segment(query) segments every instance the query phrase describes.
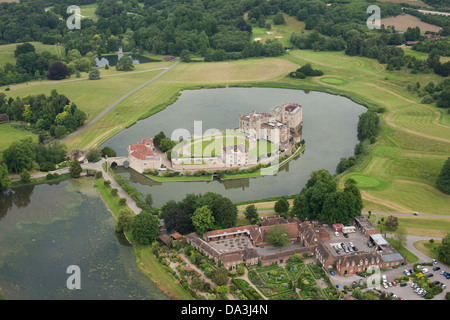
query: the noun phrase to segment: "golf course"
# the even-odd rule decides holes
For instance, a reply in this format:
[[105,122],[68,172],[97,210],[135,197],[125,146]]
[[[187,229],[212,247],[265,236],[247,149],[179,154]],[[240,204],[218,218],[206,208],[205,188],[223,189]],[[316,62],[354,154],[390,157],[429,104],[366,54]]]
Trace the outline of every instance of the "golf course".
[[[132,125],[140,118],[149,116],[167,107],[176,100],[181,90],[230,86],[255,87],[274,87],[324,92],[344,96],[371,109],[384,108],[385,112],[379,114],[381,122],[381,131],[375,143],[369,145],[367,153],[352,167],[336,177],[339,187],[343,188],[345,181],[350,178],[356,180],[363,196],[366,211],[391,213],[405,213],[420,212],[420,218],[403,218],[409,233],[418,235],[443,234],[448,228],[450,212],[450,196],[442,193],[435,188],[435,180],[450,153],[450,114],[432,104],[422,104],[420,97],[406,89],[408,85],[418,82],[423,86],[431,81],[438,83],[444,79],[434,73],[414,74],[400,70],[390,71],[376,60],[363,57],[349,57],[342,51],[337,52],[291,49],[280,57],[269,58],[263,57],[217,62],[181,62],[163,75],[122,100],[95,123],[64,141],[68,148],[93,148],[121,130]],[[88,80],[88,73],[81,73],[81,77],[57,81],[41,80],[13,85],[0,87],[0,91],[13,98],[44,93],[48,94],[53,90],[65,95],[87,114],[87,124],[109,106],[134,89],[161,73],[177,61],[164,61],[163,56],[153,57],[162,61],[136,65],[134,71],[126,72],[100,69],[101,80]],[[300,79],[289,78],[285,75],[308,63],[323,71],[323,76]],[[28,134],[2,124],[0,132],[8,138],[0,143],[0,152],[11,142]],[[287,38],[290,32],[302,30],[303,26],[297,20],[297,25],[289,24],[277,31],[283,36],[283,43],[289,45]],[[203,153],[214,140],[201,143],[192,143],[190,153]],[[0,47],[0,55],[7,55],[12,62],[11,50]],[[261,34],[262,41],[272,35]],[[428,220],[427,215],[434,215]]]

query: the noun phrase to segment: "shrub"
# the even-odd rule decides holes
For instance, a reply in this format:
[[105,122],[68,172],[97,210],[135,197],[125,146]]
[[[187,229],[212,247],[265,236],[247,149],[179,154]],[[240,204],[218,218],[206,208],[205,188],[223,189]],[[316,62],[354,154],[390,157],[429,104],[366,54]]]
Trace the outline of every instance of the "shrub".
[[121,205],[125,205],[126,203],[126,198],[120,198],[119,201],[120,206]]

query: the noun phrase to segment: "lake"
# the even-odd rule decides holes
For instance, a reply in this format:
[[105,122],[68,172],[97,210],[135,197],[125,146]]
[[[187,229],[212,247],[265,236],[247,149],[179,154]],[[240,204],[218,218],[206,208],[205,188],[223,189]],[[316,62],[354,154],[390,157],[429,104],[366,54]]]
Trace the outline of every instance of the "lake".
[[196,130],[202,133],[211,128],[222,130],[239,127],[239,111],[246,115],[254,109],[258,112],[269,112],[270,108],[283,102],[295,102],[303,105],[303,122],[302,137],[306,143],[305,152],[280,170],[276,175],[227,181],[191,182],[174,182],[156,183],[131,169],[118,168],[117,173],[130,179],[132,185],[145,195],[151,193],[156,207],[160,207],[169,200],[182,200],[187,193],[204,193],[210,191],[219,193],[229,198],[234,202],[286,195],[298,194],[307,181],[311,172],[323,168],[329,170],[333,175],[340,158],[353,155],[354,146],[358,143],[357,130],[358,116],[367,109],[344,97],[318,92],[305,92],[300,90],[269,88],[220,88],[219,89],[184,90],[178,100],[164,110],[148,118],[139,121],[134,125],[120,132],[102,144],[100,148],[109,146],[115,150],[118,156],[126,155],[128,145],[136,143],[145,137],[152,137],[161,131],[170,137],[175,129],[184,129],[194,134],[195,121],[201,121],[201,128]]
[[[100,299],[129,300],[149,299],[156,300],[168,300],[167,296],[145,275],[137,267],[133,250],[127,241],[117,236],[114,230],[115,220],[104,204],[97,191],[92,185],[93,178],[80,178],[56,183],[22,187],[0,193],[0,290],[7,300],[52,300],[56,299],[69,300],[87,299],[92,300]],[[67,268],[73,264],[80,268],[80,279],[81,289],[68,290],[66,283],[71,274],[67,273]]]

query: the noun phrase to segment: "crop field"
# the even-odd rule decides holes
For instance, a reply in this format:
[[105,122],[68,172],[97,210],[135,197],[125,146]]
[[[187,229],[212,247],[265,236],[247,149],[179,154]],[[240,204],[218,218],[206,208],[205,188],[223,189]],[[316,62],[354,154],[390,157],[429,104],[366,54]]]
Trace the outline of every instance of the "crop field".
[[429,31],[438,32],[441,27],[427,23],[423,22],[418,18],[411,15],[405,14],[406,15],[401,15],[393,17],[381,19],[381,24],[383,24],[387,27],[388,26],[394,26],[397,31],[406,31],[408,27],[414,28],[415,27],[419,27],[422,32]]

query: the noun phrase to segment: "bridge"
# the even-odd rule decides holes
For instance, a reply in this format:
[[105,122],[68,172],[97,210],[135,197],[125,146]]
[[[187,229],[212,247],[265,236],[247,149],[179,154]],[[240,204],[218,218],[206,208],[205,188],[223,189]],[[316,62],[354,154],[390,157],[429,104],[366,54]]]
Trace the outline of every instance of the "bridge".
[[107,166],[108,168],[112,168],[114,169],[119,166],[124,166],[122,167],[128,168],[129,166],[128,156],[122,156],[120,157],[111,157],[107,158]]

